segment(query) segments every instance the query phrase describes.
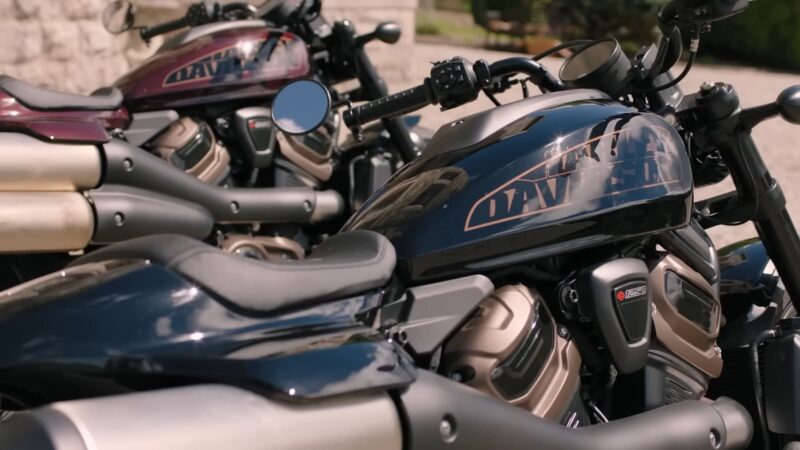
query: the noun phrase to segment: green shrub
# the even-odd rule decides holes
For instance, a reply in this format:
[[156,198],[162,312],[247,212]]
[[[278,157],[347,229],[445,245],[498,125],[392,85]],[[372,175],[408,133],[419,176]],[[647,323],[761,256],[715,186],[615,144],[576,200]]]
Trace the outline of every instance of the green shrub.
[[611,36],[615,37],[621,41],[632,41],[642,45],[651,43],[656,36],[656,16],[661,7],[668,2],[665,0],[551,0],[548,10],[550,23],[554,30],[563,40],[580,39],[588,38],[593,39]]
[[422,22],[418,21],[416,25],[416,34],[423,35],[439,35],[443,34],[440,28],[436,23],[430,22]]
[[735,17],[713,24],[711,32],[703,36],[701,43],[701,53],[746,63],[800,71],[800,0],[760,0],[752,3],[746,11]]

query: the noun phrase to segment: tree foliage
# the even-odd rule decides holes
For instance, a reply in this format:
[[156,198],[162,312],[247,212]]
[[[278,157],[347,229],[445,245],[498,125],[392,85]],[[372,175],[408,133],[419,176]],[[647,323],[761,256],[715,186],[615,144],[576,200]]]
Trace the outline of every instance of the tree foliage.
[[548,13],[551,25],[558,36],[565,40],[590,38],[592,39],[613,36],[621,40],[635,41],[640,44],[646,44],[652,41],[655,35],[656,25],[656,14],[667,0],[551,0],[548,9]]
[[770,0],[753,2],[745,12],[735,17],[713,24],[711,32],[703,36],[701,43],[701,53],[709,54],[746,63],[793,70],[800,70],[800,0]]
[[[477,23],[486,18],[486,11],[499,11],[504,18],[511,17],[531,21],[546,21],[550,25],[551,34],[563,40],[582,39],[586,38],[593,39],[612,36],[621,41],[627,50],[652,42],[657,37],[656,14],[669,0],[470,0]],[[745,12],[735,17],[713,24],[712,32],[704,35],[701,44],[701,54],[709,55],[750,64],[794,70],[800,70],[800,0],[762,0],[752,3]]]

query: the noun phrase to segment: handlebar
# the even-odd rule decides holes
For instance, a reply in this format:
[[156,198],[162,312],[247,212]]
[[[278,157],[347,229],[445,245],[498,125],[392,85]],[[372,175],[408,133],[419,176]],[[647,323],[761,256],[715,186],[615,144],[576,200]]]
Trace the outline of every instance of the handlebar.
[[503,76],[511,74],[523,73],[530,76],[532,82],[543,89],[550,92],[557,91],[564,88],[563,84],[556,78],[546,70],[543,66],[533,59],[521,57],[512,57],[492,63],[489,67],[489,71],[492,76]]
[[348,110],[344,112],[343,117],[345,124],[350,128],[376,120],[409,113],[425,107],[435,101],[434,93],[427,79],[426,83],[404,91],[384,97]]
[[155,37],[164,34],[186,27],[202,25],[216,21],[225,15],[235,11],[240,10],[250,15],[254,14],[254,9],[246,3],[233,3],[223,6],[215,2],[200,2],[190,5],[185,16],[168,22],[150,27],[142,28],[139,33],[141,38],[146,42]]
[[186,16],[178,19],[154,26],[141,29],[139,34],[142,40],[146,42],[159,35],[164,34],[192,25],[192,24]]
[[354,128],[375,120],[406,114],[432,104],[441,104],[443,110],[453,108],[475,100],[481,90],[491,89],[495,79],[521,73],[529,76],[532,82],[546,91],[557,91],[563,89],[563,84],[537,62],[526,57],[515,57],[498,61],[490,65],[481,60],[472,65],[463,58],[458,57],[435,63],[428,78],[419,86],[351,108],[344,112],[343,119],[348,128]]

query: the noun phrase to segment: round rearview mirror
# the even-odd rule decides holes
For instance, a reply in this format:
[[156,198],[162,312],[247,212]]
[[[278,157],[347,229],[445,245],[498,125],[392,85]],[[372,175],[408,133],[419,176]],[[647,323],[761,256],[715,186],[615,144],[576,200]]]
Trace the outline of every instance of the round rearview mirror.
[[288,134],[295,135],[307,134],[319,128],[328,116],[331,106],[330,94],[326,87],[318,82],[310,80],[298,80],[290,83],[282,87],[276,95],[273,101],[271,111],[273,122],[278,129]]
[[795,85],[784,90],[780,95],[777,102],[782,117],[789,122],[795,124],[800,124],[800,85]]
[[128,1],[118,0],[107,5],[102,16],[102,21],[104,26],[107,31],[113,34],[119,34],[132,28],[134,23],[135,15],[135,8],[133,4]]

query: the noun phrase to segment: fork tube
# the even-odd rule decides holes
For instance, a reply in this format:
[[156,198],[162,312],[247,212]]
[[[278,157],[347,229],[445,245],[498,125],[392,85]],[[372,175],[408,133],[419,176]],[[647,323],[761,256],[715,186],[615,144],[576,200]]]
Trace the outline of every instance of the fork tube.
[[737,186],[744,197],[756,202],[758,206],[753,223],[789,294],[796,311],[800,311],[800,241],[794,224],[786,208],[786,202],[778,182],[771,175],[748,131],[741,129],[735,133],[726,151],[728,163]]

